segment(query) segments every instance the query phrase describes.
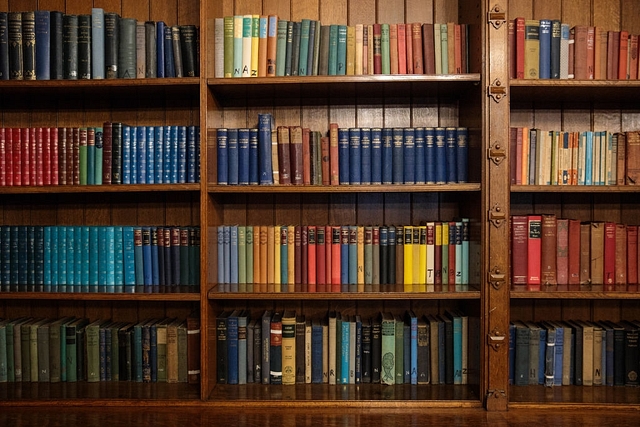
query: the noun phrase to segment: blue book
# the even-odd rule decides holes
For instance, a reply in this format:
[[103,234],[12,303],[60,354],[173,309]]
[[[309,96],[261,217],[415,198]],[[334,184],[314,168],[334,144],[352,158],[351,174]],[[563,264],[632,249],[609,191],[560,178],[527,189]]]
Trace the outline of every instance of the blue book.
[[147,144],[146,140],[147,134],[145,126],[138,126],[131,129],[133,134],[134,130],[136,134],[136,143],[137,151],[136,155],[137,163],[136,168],[133,170],[137,177],[137,184],[147,184],[147,176],[146,172],[147,164]]
[[360,170],[361,174],[361,184],[372,184],[372,132],[371,128],[361,128],[360,133],[361,146],[360,150],[361,164]]
[[349,274],[349,226],[341,226],[340,231],[340,254],[341,292],[348,292]]
[[551,78],[551,20],[545,19],[540,19],[539,24],[539,79],[547,79]]
[[550,387],[554,386],[555,378],[555,353],[556,333],[556,329],[553,325],[546,323],[545,326],[547,330],[547,342],[545,356],[545,380],[544,385]]
[[[19,275],[19,260],[20,256],[19,241],[19,226],[11,226],[10,233],[10,239],[11,243],[10,248],[10,258],[11,262],[10,277],[10,292],[18,291]],[[65,241],[65,281],[66,279],[66,239]],[[26,271],[26,266],[22,269]],[[25,262],[26,264],[26,257]]]
[[465,127],[458,127],[456,130],[456,136],[457,140],[456,147],[456,157],[457,163],[456,167],[457,183],[464,183],[468,182],[468,129]]
[[[167,25],[164,28],[164,54],[165,58],[164,65],[164,73],[165,77],[170,78],[176,77],[175,72],[175,65],[173,47],[171,30],[171,26]],[[158,41],[158,46],[161,46],[160,39]]]
[[338,25],[337,38],[337,48],[336,55],[337,53],[336,71],[336,75],[346,75],[347,55],[347,25]]
[[403,131],[404,137],[403,152],[404,162],[403,166],[404,174],[404,184],[415,184],[415,167],[416,159],[415,136],[415,129],[411,128],[405,128]]
[[228,184],[228,171],[229,167],[228,154],[228,130],[225,128],[219,128],[216,133],[217,139],[217,185],[224,185]]
[[123,230],[123,226],[114,226],[114,292],[121,293],[124,291],[124,251]]
[[66,278],[66,292],[75,292],[75,272],[76,266],[75,261],[76,259],[75,255],[76,243],[76,227],[71,226],[67,226],[66,229]]
[[434,132],[435,132],[435,183],[438,184],[445,184],[447,181],[447,154],[446,147],[445,128],[441,127],[437,127]]
[[[0,291],[6,292],[10,291],[11,275],[11,232],[9,226],[0,226],[0,257],[1,261],[0,268]],[[57,244],[57,238],[55,243]],[[57,247],[56,249],[56,255],[57,253]]]
[[95,185],[95,128],[89,127],[87,130],[87,185]]
[[445,128],[445,139],[446,149],[445,153],[446,161],[446,183],[457,183],[457,147],[456,128],[450,127]]
[[271,135],[273,126],[273,119],[270,113],[258,114],[258,154],[259,176],[259,181],[260,185],[273,185],[272,149]]
[[357,267],[358,263],[358,237],[357,239],[358,231],[358,226],[349,226],[349,237],[348,260],[348,285],[349,283],[348,292],[357,292],[358,275],[358,271]]
[[358,128],[349,128],[349,184],[361,184],[361,130]]
[[259,156],[259,130],[256,128],[251,128],[249,131],[249,161],[248,165],[249,169],[249,185],[256,185],[260,184]]
[[153,126],[146,126],[146,165],[144,173],[146,174],[146,183],[151,184],[155,183],[155,154],[154,150],[155,146],[155,131]]
[[35,291],[35,269],[36,271],[35,262],[35,245],[36,247],[35,238],[35,226],[27,226],[27,269],[26,286],[26,290],[31,292]]
[[413,385],[417,385],[418,381],[418,319],[413,311],[409,311],[408,316],[410,328],[410,383]]
[[228,160],[228,185],[237,185],[239,182],[239,145],[238,147],[239,140],[238,136],[239,132],[238,129],[228,129],[227,148],[228,152],[227,156]]
[[80,226],[81,258],[81,262],[80,289],[81,292],[89,292],[89,283],[90,261],[90,252],[91,248],[90,241],[90,226]]
[[160,274],[159,257],[158,234],[158,227],[151,227],[151,259],[152,275],[152,279],[151,283],[153,287],[152,291],[155,293],[159,292],[160,279],[159,278]]
[[342,324],[341,333],[341,348],[340,357],[341,359],[340,384],[349,384],[350,358],[349,354],[350,352],[350,317],[347,315],[343,315],[341,320]]
[[199,127],[191,125],[186,127],[187,133],[187,178],[186,182],[191,183],[195,183],[199,181],[197,179],[198,175],[197,161],[198,151],[197,147],[198,145],[198,141],[197,136],[199,132]]
[[427,127],[425,130],[425,181],[426,184],[435,184],[436,180],[436,171],[435,148],[435,128],[431,127]]
[[382,128],[371,128],[371,184],[382,184]]
[[[51,270],[51,226],[47,226],[43,228],[43,292],[51,292],[52,279]],[[3,291],[4,283],[4,274],[3,270],[4,260],[4,254],[1,247],[0,250],[0,273],[0,291]],[[0,246],[4,244],[3,235],[2,231],[0,229]]]
[[462,319],[459,314],[449,313],[449,317],[452,319],[453,325],[453,354],[454,380],[454,384],[462,384]]
[[186,126],[178,126],[178,179],[177,183],[187,183],[186,173],[187,175],[187,130]]
[[163,160],[162,182],[166,184],[171,183],[171,166],[172,168],[171,159],[171,130],[172,126],[164,126],[163,133],[163,146],[162,150]]
[[51,32],[50,25],[50,12],[46,10],[35,10],[35,64],[36,80],[50,80],[50,36]]
[[323,356],[324,352],[323,345],[323,329],[322,325],[318,319],[312,320],[311,352],[311,382],[314,384],[319,384],[323,383]]
[[110,293],[115,293],[115,226],[106,226],[105,229],[106,255],[106,271],[105,292]]
[[150,227],[142,227],[142,253],[143,275],[143,283],[145,292],[150,292],[152,283],[152,270],[151,247],[151,234]]
[[553,384],[557,386],[562,386],[563,359],[564,347],[564,327],[556,325],[555,332],[556,330],[555,339],[555,348],[554,373],[554,377]]
[[223,286],[224,282],[225,270],[227,267],[225,263],[224,250],[224,226],[220,224],[217,228],[217,275],[218,291],[224,291],[225,287]]
[[101,8],[91,8],[91,75],[92,79],[104,79],[106,70],[105,65],[105,25],[104,10]]
[[139,177],[138,170],[139,168],[139,160],[138,156],[139,150],[137,137],[136,126],[131,126],[129,130],[130,136],[130,183],[135,184],[142,183],[138,181]]
[[131,134],[131,128],[127,125],[123,125],[122,130],[122,184],[130,184],[137,181],[137,177],[135,181],[132,181],[132,157]]
[[[511,385],[515,384],[515,373],[516,351],[516,325],[511,321],[509,325],[508,358],[509,367],[508,374],[508,383]],[[543,348],[545,346],[540,346]],[[544,372],[544,369],[541,371]],[[544,358],[541,359],[544,360]]]
[[158,78],[165,78],[165,49],[163,40],[166,24],[162,21],[156,21],[156,41],[157,39],[156,48],[156,74]]
[[339,184],[350,184],[350,148],[349,129],[343,128],[338,128],[338,162]]
[[35,290],[39,292],[44,292],[45,278],[45,231],[43,226],[35,226],[35,245],[34,249],[35,269]]
[[89,279],[88,277],[89,292],[98,292],[98,287],[99,283],[98,279],[99,275],[99,227],[93,226],[89,228]]
[[404,184],[404,133],[403,128],[393,128],[392,133],[393,140],[392,157],[392,184]]
[[391,128],[382,128],[382,143],[381,164],[381,168],[382,184],[393,184],[393,132]]
[[98,292],[106,292],[106,282],[107,260],[107,249],[106,236],[107,238],[106,227],[98,227]]
[[154,182],[158,184],[163,183],[164,173],[164,126],[154,126],[154,140],[155,144],[154,149]]
[[242,313],[238,310],[234,310],[232,314],[229,317],[227,323],[227,366],[228,370],[227,375],[227,384],[238,384],[239,380],[238,361],[238,316]]
[[175,184],[179,183],[179,147],[178,130],[178,126],[172,125],[174,126],[170,126],[170,162],[171,166],[170,173],[170,183]]
[[248,185],[249,183],[249,136],[249,128],[239,128],[238,131],[238,140],[237,144],[238,158],[238,180],[237,184],[242,185]]
[[426,184],[425,154],[425,127],[416,127],[415,130],[415,184]]
[[137,287],[144,287],[144,265],[143,258],[142,235],[142,227],[133,227],[134,237],[134,252],[135,274],[135,283]]
[[27,226],[19,226],[17,229],[17,235],[18,241],[17,246],[18,250],[17,257],[18,262],[17,265],[17,282],[13,282],[18,284],[18,291],[27,291],[28,271],[28,230]]
[[538,359],[539,357],[538,372],[538,385],[544,385],[545,373],[545,357],[546,353],[547,333],[546,329],[543,327],[540,328],[539,345],[539,354]]
[[230,226],[230,246],[229,244],[230,252],[230,258],[229,256],[230,264],[230,288],[231,292],[238,292],[238,284],[239,280],[238,273],[238,226]]

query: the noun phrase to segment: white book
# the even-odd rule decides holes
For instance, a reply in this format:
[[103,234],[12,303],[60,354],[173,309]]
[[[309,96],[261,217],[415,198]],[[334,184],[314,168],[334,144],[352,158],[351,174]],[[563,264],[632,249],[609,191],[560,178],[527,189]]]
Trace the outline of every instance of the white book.
[[561,24],[560,54],[560,79],[568,79],[569,61],[569,41],[570,29],[569,24]]
[[224,78],[224,18],[215,18],[214,48],[214,62],[215,60],[214,77],[217,78]]
[[251,77],[251,73],[252,45],[252,27],[253,15],[244,15],[243,19],[242,32],[242,62],[241,77]]

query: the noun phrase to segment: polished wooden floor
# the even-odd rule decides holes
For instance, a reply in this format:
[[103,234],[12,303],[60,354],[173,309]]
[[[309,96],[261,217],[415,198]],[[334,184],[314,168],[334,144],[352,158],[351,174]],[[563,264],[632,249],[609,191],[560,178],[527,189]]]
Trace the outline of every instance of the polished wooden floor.
[[458,409],[410,411],[388,409],[384,410],[348,409],[338,411],[281,409],[270,411],[248,411],[239,406],[235,411],[188,407],[169,408],[119,407],[98,408],[50,407],[4,407],[0,412],[0,426],[19,427],[23,426],[54,427],[60,426],[105,427],[145,426],[166,427],[172,426],[187,427],[274,427],[278,426],[291,427],[301,426],[312,427],[366,427],[453,426],[489,426],[493,427],[510,426],[572,426],[591,427],[608,425],[617,427],[640,426],[640,411],[600,410],[553,410],[544,408],[537,410],[514,410],[502,413],[490,413],[480,409]]

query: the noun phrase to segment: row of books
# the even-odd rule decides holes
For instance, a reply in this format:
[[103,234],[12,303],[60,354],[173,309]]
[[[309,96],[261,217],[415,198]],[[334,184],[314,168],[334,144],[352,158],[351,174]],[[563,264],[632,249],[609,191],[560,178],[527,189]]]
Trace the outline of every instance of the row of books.
[[7,292],[176,292],[197,292],[199,281],[200,231],[198,227],[85,226],[0,226],[0,290]]
[[468,49],[469,39],[467,24],[450,23],[385,23],[346,25],[322,25],[320,21],[308,19],[293,21],[281,19],[274,15],[237,15],[215,19],[215,78],[336,75],[411,74],[443,75],[469,73]]
[[133,18],[121,18],[116,12],[105,12],[100,8],[92,8],[91,14],[76,15],[44,10],[20,12],[0,12],[0,80],[97,79],[175,77],[191,77],[199,75],[198,28],[194,25],[168,26],[162,21],[137,21]]
[[272,184],[291,185],[324,185],[429,184],[466,183],[468,179],[468,129],[464,127],[368,128],[340,128],[333,122],[327,136],[300,126],[273,126],[270,114],[260,114],[258,128],[217,128],[217,173],[218,185],[267,185]]
[[0,382],[28,382],[37,383],[125,381],[154,383],[159,382],[176,383],[190,381],[189,353],[198,349],[190,340],[193,319],[160,318],[134,322],[103,320],[90,321],[86,318],[66,317],[55,319],[26,317],[0,320]]
[[119,184],[160,184],[195,183],[200,181],[200,135],[198,126],[131,126],[117,122],[105,122],[102,127],[64,127],[0,128],[0,186],[96,185]]
[[618,322],[605,320],[601,321],[566,320],[568,321],[543,321],[539,322],[515,321],[510,323],[509,370],[509,380],[511,384],[524,385],[564,386],[568,385],[589,386],[638,386],[639,356],[637,344],[640,322],[624,320]]
[[608,31],[599,26],[577,25],[573,27],[558,20],[543,19],[532,20],[519,17],[509,22],[509,42],[511,55],[510,70],[512,78],[524,79],[637,80],[639,75],[638,50],[638,35],[625,30]]
[[438,315],[417,315],[411,310],[400,316],[385,311],[372,319],[331,311],[323,318],[311,318],[292,310],[274,311],[268,310],[254,319],[247,309],[221,312],[216,318],[217,372],[217,384],[238,384],[255,383],[292,385],[298,383],[335,385],[340,384],[379,383],[388,385],[401,384],[477,384],[479,371],[479,319],[454,310]]
[[417,292],[466,291],[469,287],[469,220],[465,217],[459,221],[443,222],[429,222],[419,226],[316,226],[312,225],[256,226],[221,225],[217,230],[217,264],[219,291],[224,292],[377,292],[384,291]]
[[510,131],[511,163],[511,183],[519,185],[634,185],[640,181],[640,131],[619,132],[601,131],[584,131],[576,132],[545,130],[523,127],[512,127]]
[[581,222],[574,219],[557,218],[555,214],[533,214],[511,216],[511,225],[512,289],[536,291],[543,290],[583,290],[582,285],[588,285],[592,290],[617,291],[636,291],[640,280],[638,273],[640,259],[638,253],[638,226],[602,221]]

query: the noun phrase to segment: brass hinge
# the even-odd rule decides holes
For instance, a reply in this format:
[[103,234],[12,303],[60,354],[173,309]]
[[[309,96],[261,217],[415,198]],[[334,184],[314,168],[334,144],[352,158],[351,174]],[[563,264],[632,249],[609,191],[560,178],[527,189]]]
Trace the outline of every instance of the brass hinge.
[[506,21],[506,14],[505,10],[498,5],[494,5],[494,6],[488,14],[488,21],[495,29],[499,29]]
[[504,333],[500,332],[499,328],[494,328],[494,330],[487,335],[487,341],[489,345],[494,349],[492,350],[498,351],[502,345],[507,343],[506,337]]
[[492,84],[488,88],[488,96],[492,97],[493,100],[497,103],[506,97],[507,93],[506,87],[502,83],[500,79],[495,79]]
[[489,210],[488,215],[489,221],[498,229],[506,220],[506,214],[503,212],[501,207],[497,203]]
[[488,150],[488,155],[489,159],[493,161],[496,166],[500,165],[502,161],[506,158],[506,153],[505,149],[499,142],[495,142]]
[[501,271],[499,267],[495,266],[488,274],[488,280],[492,287],[496,290],[500,290],[503,285],[505,284],[506,278],[505,274]]

